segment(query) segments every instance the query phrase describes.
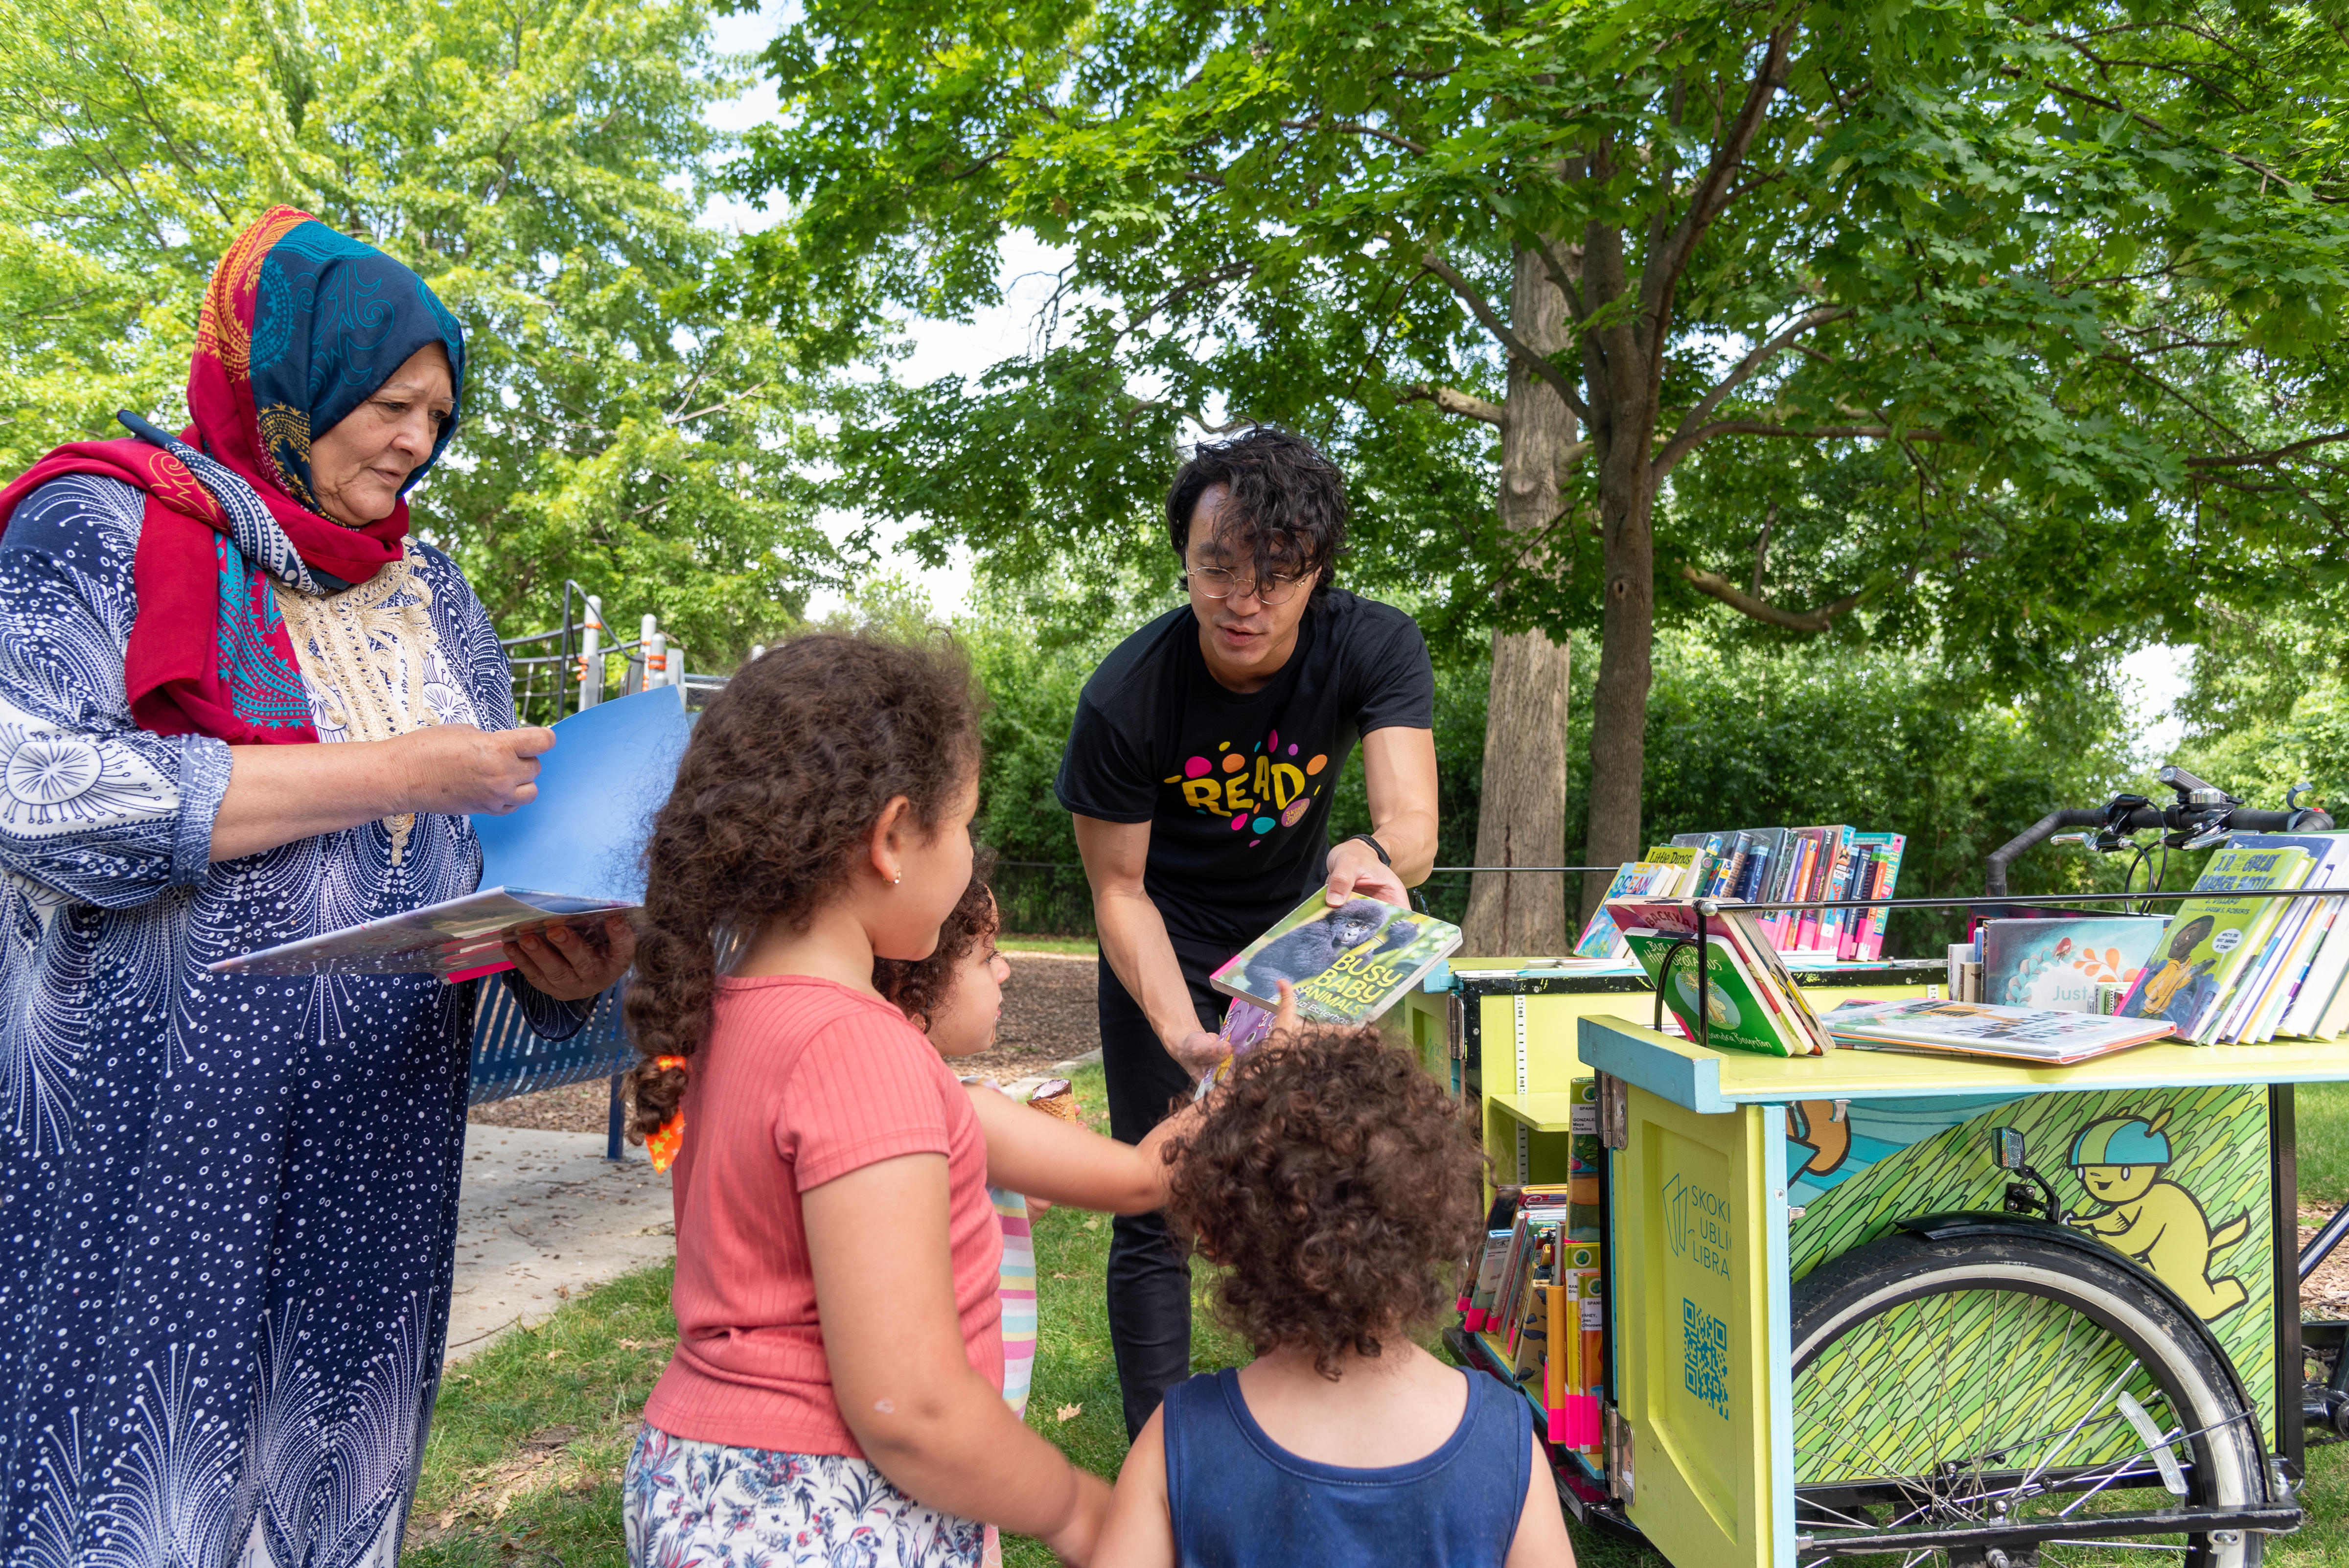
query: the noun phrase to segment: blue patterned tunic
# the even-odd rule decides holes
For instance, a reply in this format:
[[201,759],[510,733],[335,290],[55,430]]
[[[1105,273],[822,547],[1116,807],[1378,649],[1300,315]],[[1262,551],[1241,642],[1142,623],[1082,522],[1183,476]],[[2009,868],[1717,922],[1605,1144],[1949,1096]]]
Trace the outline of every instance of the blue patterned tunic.
[[[0,1217],[13,1267],[0,1273],[0,1450],[5,1468],[0,1563],[18,1564],[393,1564],[427,1428],[450,1301],[474,991],[422,975],[291,980],[208,975],[206,962],[463,894],[475,888],[481,857],[467,818],[429,815],[369,824],[213,866],[207,849],[231,769],[228,746],[205,735],[160,736],[132,726],[122,681],[143,497],[115,480],[77,475],[50,482],[22,502],[0,541],[0,1113],[5,1119]],[[427,601],[441,697],[492,730],[513,722],[507,664],[485,612],[445,556],[412,544],[408,566]],[[526,1010],[543,1034],[575,1031],[576,1011],[522,987]]]

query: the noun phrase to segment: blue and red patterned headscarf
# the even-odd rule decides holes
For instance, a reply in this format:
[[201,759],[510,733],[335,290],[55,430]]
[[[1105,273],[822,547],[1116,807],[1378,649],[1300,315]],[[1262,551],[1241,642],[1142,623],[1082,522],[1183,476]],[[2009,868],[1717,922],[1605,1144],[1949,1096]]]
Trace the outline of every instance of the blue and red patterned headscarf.
[[[318,593],[365,581],[401,554],[409,519],[405,494],[445,448],[460,413],[464,358],[461,328],[412,269],[292,208],[276,207],[239,235],[215,269],[202,307],[187,391],[192,423],[176,439],[125,415],[139,439],[74,443],[57,449],[0,493],[0,528],[33,487],[67,473],[97,473],[135,484],[148,498],[133,572],[139,608],[125,661],[127,691],[136,722],[156,733],[208,733],[238,744],[316,741],[294,652],[275,607],[271,580]],[[428,461],[412,472],[391,515],[362,527],[347,527],[318,513],[308,461],[312,441],[355,410],[416,352],[437,342],[446,350],[458,402]]]

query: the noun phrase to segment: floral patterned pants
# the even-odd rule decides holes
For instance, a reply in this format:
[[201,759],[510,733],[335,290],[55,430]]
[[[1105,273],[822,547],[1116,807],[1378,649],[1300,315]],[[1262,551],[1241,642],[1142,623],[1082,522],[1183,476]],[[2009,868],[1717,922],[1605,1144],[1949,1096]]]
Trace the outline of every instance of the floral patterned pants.
[[927,1507],[904,1495],[866,1460],[844,1456],[795,1454],[684,1439],[647,1426],[629,1458],[624,1486],[624,1523],[630,1568],[979,1568],[988,1532],[981,1524]]

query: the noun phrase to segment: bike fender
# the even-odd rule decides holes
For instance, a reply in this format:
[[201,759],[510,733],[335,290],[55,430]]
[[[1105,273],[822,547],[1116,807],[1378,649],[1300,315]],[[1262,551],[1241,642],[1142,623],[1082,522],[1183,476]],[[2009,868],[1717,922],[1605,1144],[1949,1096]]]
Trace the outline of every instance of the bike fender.
[[2043,1219],[2001,1211],[1961,1210],[1909,1217],[1894,1221],[1897,1229],[1932,1241],[1999,1235],[2057,1242],[2133,1274],[2146,1289],[2168,1303],[2193,1329],[2226,1376],[2242,1408],[2251,1413],[2262,1480],[2271,1491],[2268,1433],[2260,1428],[2258,1407],[2250,1399],[2234,1364],[2208,1324],[2149,1269],[2095,1238]]

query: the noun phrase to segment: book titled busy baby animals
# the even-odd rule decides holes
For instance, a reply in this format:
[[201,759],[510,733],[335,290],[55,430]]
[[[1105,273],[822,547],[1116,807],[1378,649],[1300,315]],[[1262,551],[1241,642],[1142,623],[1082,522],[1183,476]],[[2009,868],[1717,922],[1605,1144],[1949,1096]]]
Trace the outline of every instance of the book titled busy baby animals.
[[1268,1012],[1278,1007],[1278,981],[1286,979],[1293,985],[1299,1018],[1307,1022],[1344,1024],[1368,1022],[1381,1015],[1461,945],[1460,928],[1435,918],[1360,895],[1333,909],[1319,890],[1209,977],[1216,990]]

